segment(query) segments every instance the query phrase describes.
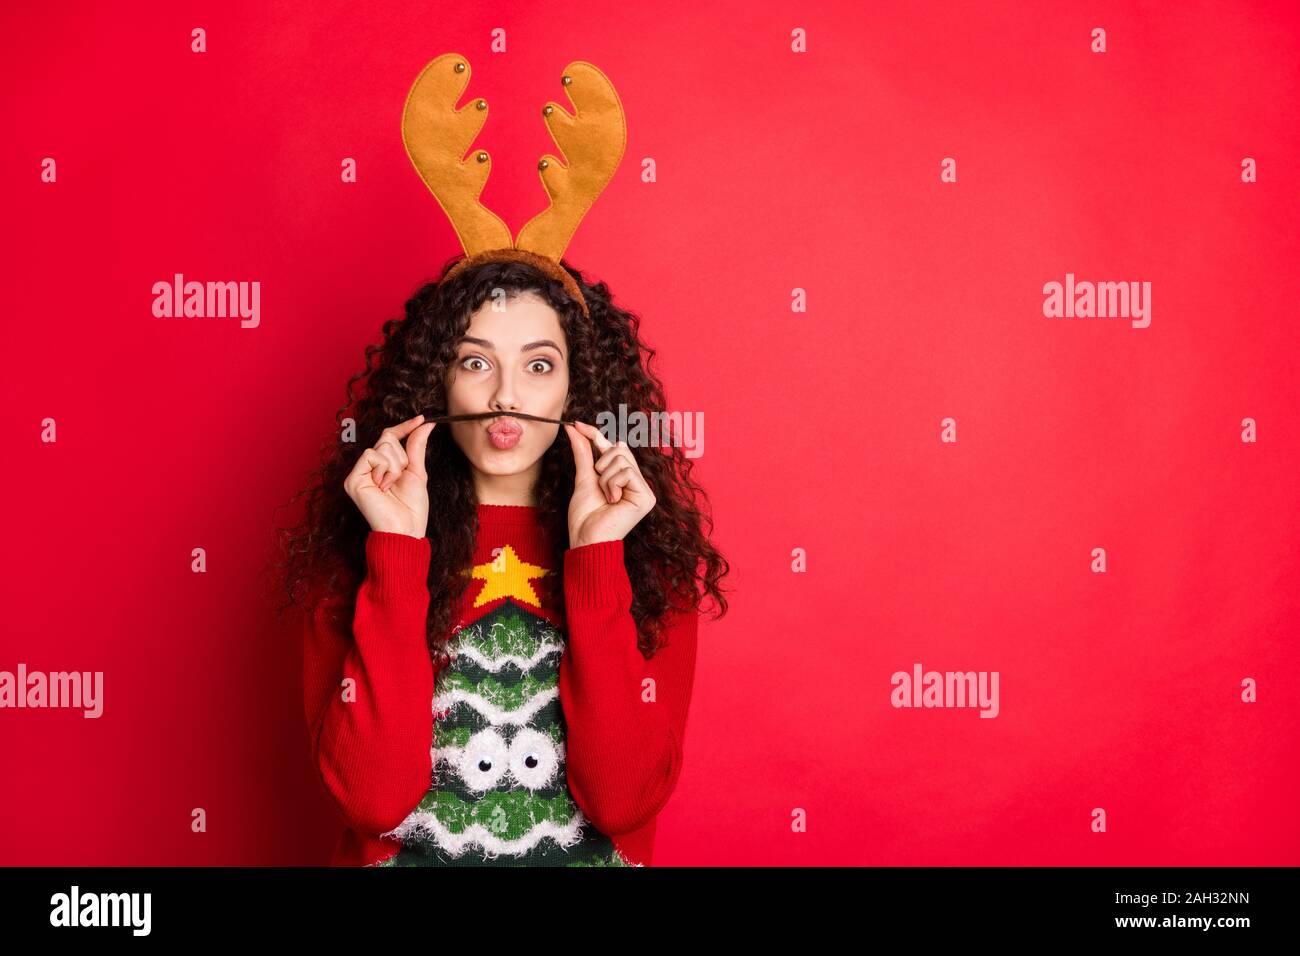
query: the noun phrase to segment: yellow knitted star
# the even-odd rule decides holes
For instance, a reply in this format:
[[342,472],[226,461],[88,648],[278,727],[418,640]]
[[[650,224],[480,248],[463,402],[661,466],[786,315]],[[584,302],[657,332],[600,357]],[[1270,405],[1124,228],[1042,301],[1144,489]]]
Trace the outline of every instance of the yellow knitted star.
[[530,581],[549,573],[548,569],[521,560],[510,545],[505,545],[498,556],[492,560],[472,567],[472,577],[486,582],[476,598],[473,606],[478,607],[503,597],[511,597],[539,607],[540,601]]

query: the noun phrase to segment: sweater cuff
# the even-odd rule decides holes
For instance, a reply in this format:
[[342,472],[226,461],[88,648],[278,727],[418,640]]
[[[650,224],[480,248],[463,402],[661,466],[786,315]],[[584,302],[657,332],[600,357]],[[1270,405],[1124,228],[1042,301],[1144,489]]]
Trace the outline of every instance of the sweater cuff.
[[615,604],[630,610],[633,596],[631,584],[624,563],[624,540],[618,539],[611,541],[603,541],[568,549],[564,557],[564,586],[567,603],[572,607],[595,607]]
[[367,578],[376,597],[389,600],[406,600],[429,597],[428,578],[431,556],[431,545],[426,537],[418,538],[400,533],[369,531],[365,547],[368,569]]

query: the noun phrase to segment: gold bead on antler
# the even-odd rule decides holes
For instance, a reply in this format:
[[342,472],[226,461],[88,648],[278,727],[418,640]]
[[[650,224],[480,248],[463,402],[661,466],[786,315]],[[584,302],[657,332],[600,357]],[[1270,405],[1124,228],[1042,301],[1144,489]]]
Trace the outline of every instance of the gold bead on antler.
[[462,62],[457,62],[454,67],[455,72],[459,73],[463,72],[466,68],[466,64]]
[[487,107],[486,101],[484,99],[480,99],[476,105],[479,110],[485,110]]

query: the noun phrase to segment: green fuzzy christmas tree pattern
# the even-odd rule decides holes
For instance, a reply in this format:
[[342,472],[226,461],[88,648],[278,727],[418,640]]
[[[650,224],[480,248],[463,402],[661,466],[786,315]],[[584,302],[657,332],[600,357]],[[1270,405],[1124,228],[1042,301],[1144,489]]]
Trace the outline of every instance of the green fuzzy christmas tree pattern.
[[450,662],[438,673],[434,699],[434,756],[431,789],[401,825],[389,834],[401,839],[401,851],[378,866],[628,866],[609,837],[597,831],[575,803],[568,788],[564,759],[566,727],[558,691],[559,664],[564,648],[564,636],[554,625],[507,598],[494,610],[456,632],[448,647]]

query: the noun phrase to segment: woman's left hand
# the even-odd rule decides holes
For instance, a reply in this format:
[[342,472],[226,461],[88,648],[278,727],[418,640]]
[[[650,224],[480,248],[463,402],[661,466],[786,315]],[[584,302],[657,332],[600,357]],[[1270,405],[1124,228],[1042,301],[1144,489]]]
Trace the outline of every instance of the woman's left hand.
[[[655,505],[657,500],[649,488],[629,447],[624,442],[612,443],[597,429],[585,423],[565,426],[575,458],[575,485],[568,516],[570,549],[603,541],[621,540]],[[601,454],[593,463],[592,441]]]

